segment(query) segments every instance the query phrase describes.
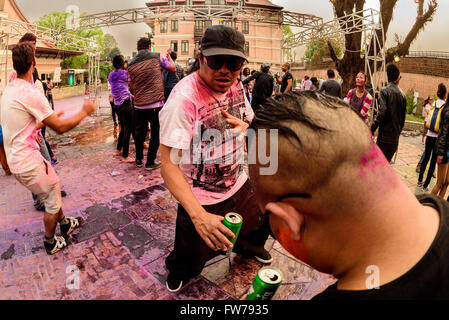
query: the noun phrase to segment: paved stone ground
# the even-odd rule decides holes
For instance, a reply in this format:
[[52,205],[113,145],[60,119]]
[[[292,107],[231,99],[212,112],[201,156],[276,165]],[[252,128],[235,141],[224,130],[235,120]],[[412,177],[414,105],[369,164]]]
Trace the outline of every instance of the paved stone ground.
[[[30,193],[16,182],[13,177],[5,177],[0,170],[0,299],[141,299],[160,300],[183,299],[221,300],[238,299],[247,291],[257,272],[263,266],[254,259],[235,255],[218,257],[208,263],[201,275],[192,280],[177,294],[170,294],[165,288],[166,271],[164,261],[173,246],[177,203],[171,196],[164,184],[159,170],[150,173],[132,164],[122,164],[114,154],[115,137],[114,127],[109,112],[107,97],[103,95],[99,115],[85,119],[77,129],[58,137],[50,129],[51,141],[59,161],[55,166],[64,189],[69,195],[63,199],[63,208],[66,215],[83,217],[86,222],[83,228],[73,235],[73,245],[54,256],[48,256],[43,248],[43,230],[42,213],[34,211]],[[333,279],[312,269],[291,256],[273,239],[268,240],[266,247],[274,257],[273,266],[282,270],[285,280],[274,299],[309,299],[333,283]],[[415,166],[423,149],[418,138],[401,138],[398,158],[394,168],[412,190],[416,185]],[[56,101],[56,111],[62,110],[69,115],[76,112],[82,103],[83,97]],[[113,170],[120,171],[120,175],[114,177],[109,174]],[[80,281],[71,282],[78,274]]]

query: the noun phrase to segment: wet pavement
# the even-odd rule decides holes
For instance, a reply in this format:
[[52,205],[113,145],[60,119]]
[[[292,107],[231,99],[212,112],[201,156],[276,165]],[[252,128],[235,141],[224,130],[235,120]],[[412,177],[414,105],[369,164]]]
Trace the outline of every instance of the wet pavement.
[[[104,93],[101,102],[102,107],[98,113],[84,120],[79,127],[59,137],[49,129],[50,141],[59,161],[55,166],[61,181],[62,188],[69,194],[63,200],[63,210],[66,215],[84,217],[85,225],[73,234],[73,245],[53,256],[48,256],[43,247],[43,214],[34,210],[31,194],[12,177],[5,177],[0,168],[0,299],[122,299],[167,300],[179,299],[222,300],[238,299],[246,293],[257,272],[263,265],[254,259],[233,254],[229,256],[220,256],[208,262],[201,275],[193,279],[176,294],[169,293],[165,288],[166,270],[164,261],[173,246],[177,204],[165,186],[159,170],[149,172],[132,164],[120,163],[120,157],[115,156],[115,133],[108,100]],[[285,280],[274,298],[286,300],[309,299],[323,290],[335,280],[318,272],[292,257],[274,239],[269,239],[266,245],[274,260],[271,265],[282,270]],[[398,157],[393,167],[413,192],[417,181],[415,167],[424,148],[417,137],[401,137]],[[64,111],[67,116],[76,113],[82,105],[84,96],[54,102],[57,111]],[[118,171],[120,175],[112,176],[111,171]],[[135,153],[131,143],[131,156]]]

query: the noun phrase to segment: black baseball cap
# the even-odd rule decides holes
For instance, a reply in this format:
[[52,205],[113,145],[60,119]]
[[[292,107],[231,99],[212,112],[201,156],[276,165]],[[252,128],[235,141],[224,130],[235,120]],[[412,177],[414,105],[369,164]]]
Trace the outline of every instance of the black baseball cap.
[[227,26],[221,25],[215,25],[206,29],[201,41],[201,49],[202,53],[205,57],[219,55],[228,55],[237,56],[247,60],[245,53],[245,39],[243,34],[237,30],[233,28]]

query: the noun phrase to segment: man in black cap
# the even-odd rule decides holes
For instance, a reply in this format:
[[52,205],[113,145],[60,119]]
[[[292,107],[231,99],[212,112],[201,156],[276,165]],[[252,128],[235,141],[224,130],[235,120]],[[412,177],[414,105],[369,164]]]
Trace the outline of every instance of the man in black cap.
[[269,73],[270,69],[270,65],[268,62],[264,62],[261,67],[261,71],[256,72],[243,81],[243,85],[245,85],[256,79],[254,86],[252,94],[253,94],[251,105],[254,111],[257,111],[258,107],[268,99],[272,96],[274,87],[274,81],[273,77]]
[[[169,292],[177,292],[187,281],[200,274],[206,262],[231,248],[237,253],[253,256],[262,263],[269,263],[273,260],[264,247],[269,231],[267,222],[261,218],[261,212],[255,201],[253,192],[243,167],[244,137],[233,133],[246,131],[254,114],[245,96],[243,85],[238,79],[246,59],[244,51],[245,39],[243,34],[232,28],[221,25],[217,25],[208,28],[204,33],[198,55],[200,69],[182,79],[173,90],[160,114],[162,174],[168,189],[179,202],[174,249],[166,260],[166,266],[169,272],[166,285]],[[243,218],[243,224],[235,246],[227,238],[234,239],[234,234],[223,224],[224,216],[230,212],[239,213]]]
[[381,90],[379,96],[379,108],[378,115],[372,125],[371,130],[373,135],[379,127],[379,134],[377,140],[377,144],[382,151],[389,162],[390,162],[398,147],[399,139],[400,135],[405,123],[406,109],[406,98],[399,85],[401,79],[400,72],[396,65],[392,64],[387,66],[387,73],[389,85]]

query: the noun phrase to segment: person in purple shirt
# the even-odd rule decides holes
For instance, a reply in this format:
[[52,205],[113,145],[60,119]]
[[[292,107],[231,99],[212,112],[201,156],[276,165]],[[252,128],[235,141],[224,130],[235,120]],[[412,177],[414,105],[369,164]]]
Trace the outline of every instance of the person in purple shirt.
[[133,162],[136,160],[129,156],[129,147],[130,137],[134,127],[133,118],[133,107],[131,101],[131,94],[129,90],[129,77],[128,72],[125,67],[124,57],[121,55],[116,55],[113,60],[114,71],[109,75],[108,80],[110,84],[112,97],[113,97],[121,127],[118,139],[117,148],[117,155],[122,157],[121,161],[126,162]]

